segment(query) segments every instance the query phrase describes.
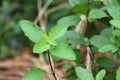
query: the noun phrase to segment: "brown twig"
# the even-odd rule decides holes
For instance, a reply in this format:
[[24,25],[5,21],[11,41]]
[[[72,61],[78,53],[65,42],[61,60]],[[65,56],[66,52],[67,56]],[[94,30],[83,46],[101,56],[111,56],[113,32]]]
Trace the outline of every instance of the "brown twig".
[[[41,18],[48,7],[52,2],[54,0],[48,0],[41,10],[39,12],[37,16],[34,21],[34,23],[38,24],[36,23],[38,23],[38,20],[39,22]],[[46,29],[44,27],[40,27],[44,30]]]
[[51,59],[49,50],[47,51],[48,55],[49,63],[51,68],[54,79],[57,80],[56,73],[55,75],[55,70],[52,64],[52,60]]
[[57,6],[50,9],[46,11],[46,15],[47,15],[59,10],[60,9],[66,7],[68,7],[66,3],[62,3],[58,5]]
[[[40,9],[41,11],[42,5],[42,0],[37,0],[38,13],[39,14]],[[42,28],[45,27],[45,24],[42,16],[40,20],[39,19],[39,24]]]
[[62,3],[58,5],[57,6],[50,9],[46,11],[44,16],[45,22],[46,25],[47,23],[48,15],[59,10],[60,9],[64,8],[65,7],[65,3]]
[[[42,7],[42,0],[37,0],[38,13],[38,15]],[[41,63],[45,63],[45,61],[43,55],[44,54],[39,54],[39,60]],[[37,24],[39,20],[39,25],[41,26],[42,24],[40,22],[43,22],[42,16],[40,20],[36,19],[35,18],[34,23]],[[38,16],[37,17],[38,19]],[[37,67],[37,64],[36,65]]]
[[87,46],[87,50],[86,61],[86,69],[91,72],[92,69],[91,64],[92,64],[90,55],[91,51],[90,47]]
[[80,16],[81,20],[76,26],[75,29],[76,32],[79,32],[84,35],[86,31],[87,26],[86,25],[87,21],[86,20],[86,16],[84,15],[82,15]]

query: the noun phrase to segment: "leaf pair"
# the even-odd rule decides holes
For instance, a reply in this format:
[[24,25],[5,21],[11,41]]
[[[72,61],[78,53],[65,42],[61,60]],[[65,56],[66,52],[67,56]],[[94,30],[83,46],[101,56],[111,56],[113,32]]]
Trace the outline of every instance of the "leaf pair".
[[120,16],[119,18],[120,14],[120,5],[117,0],[103,0],[104,3],[106,7],[109,14],[115,19],[120,20]]
[[[111,23],[115,28],[120,29],[120,16],[119,18],[120,14],[120,5],[117,0],[103,0],[103,1],[106,6],[108,13],[112,16],[113,20],[110,21],[110,25]],[[116,30],[112,33],[115,35],[120,35],[120,30]]]
[[64,35],[68,28],[68,25],[67,24],[62,22],[61,24],[57,24],[56,26],[52,28],[48,34],[48,35],[43,31],[36,25],[31,22],[26,20],[22,20],[21,22],[20,20],[20,24],[21,28],[25,34],[29,39],[35,43],[34,47],[33,48],[33,52],[36,53],[41,53],[49,49],[52,44],[54,47],[55,48],[51,50],[51,54],[55,56],[63,59],[72,60],[76,60],[76,56],[75,53],[72,48],[65,43],[60,43],[57,45],[55,40],[59,38]]
[[[90,8],[86,3],[88,2],[85,0],[69,0],[69,3],[72,7],[72,11],[78,14],[86,14],[89,8]],[[90,19],[97,19],[107,17],[109,16],[102,10],[100,9],[94,9],[90,11],[89,16]]]
[[92,73],[85,69],[81,67],[76,67],[75,69],[76,73],[80,80],[98,80],[103,80],[104,76],[105,76],[106,72],[104,69],[99,72],[98,73],[95,78],[95,79],[94,78],[92,74]]
[[90,42],[91,44],[99,49],[99,52],[112,52],[113,53],[117,51],[118,49],[118,47],[111,42],[107,37],[100,35],[96,35],[90,38]]
[[33,48],[33,52],[37,53],[41,53],[49,49],[50,47],[50,45],[56,45],[56,44],[55,40],[63,35],[64,35],[64,34],[67,30],[68,29],[68,25],[66,24],[59,24],[54,27],[50,30],[49,35],[48,35],[43,31],[41,30],[39,26],[36,25],[29,21],[25,20],[21,20],[19,24],[20,24],[21,28],[25,34],[31,41],[35,43],[35,44]]

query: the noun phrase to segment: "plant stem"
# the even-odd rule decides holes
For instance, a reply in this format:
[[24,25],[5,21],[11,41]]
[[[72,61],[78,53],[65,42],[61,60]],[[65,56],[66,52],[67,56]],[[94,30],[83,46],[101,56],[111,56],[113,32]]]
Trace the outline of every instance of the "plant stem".
[[91,50],[89,46],[87,46],[87,50],[86,61],[86,69],[91,72],[92,68],[91,64],[92,64],[90,53],[91,53]]
[[34,23],[36,23],[37,25],[38,21],[40,21],[41,18],[46,10],[52,2],[54,0],[48,0],[44,6],[43,5],[43,9],[42,7],[41,9],[38,13],[37,17],[35,18]]
[[44,15],[45,20],[45,24],[47,24],[48,16],[52,13],[57,11],[63,8],[69,8],[69,7],[65,2],[63,3],[62,3],[58,5],[57,6],[47,10]]
[[48,55],[49,62],[52,72],[52,74],[55,80],[57,80],[57,79],[54,68],[53,69],[52,60],[51,59],[49,50],[47,51]]
[[[90,25],[88,17],[89,15],[90,10],[89,7],[86,15],[87,26],[89,31],[88,34],[89,38],[91,34],[90,31]],[[88,0],[87,5],[88,3],[88,8],[90,4],[90,0]]]
[[[87,49],[86,62],[86,69],[91,72],[92,69],[91,64],[92,64],[91,57],[91,49],[89,45],[87,45]],[[89,38],[91,34],[90,33],[90,23],[88,18],[90,10],[89,7],[86,15],[87,26],[89,31],[88,34]],[[88,8],[90,4],[90,0],[88,0],[88,4],[87,2],[88,6]]]

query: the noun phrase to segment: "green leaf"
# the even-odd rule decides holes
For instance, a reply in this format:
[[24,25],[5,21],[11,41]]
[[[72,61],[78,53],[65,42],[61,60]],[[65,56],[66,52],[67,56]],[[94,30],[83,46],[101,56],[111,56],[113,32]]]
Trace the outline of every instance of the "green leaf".
[[68,25],[66,24],[58,24],[50,30],[49,34],[49,38],[52,40],[54,40],[64,35],[68,28]]
[[94,78],[92,74],[93,73],[91,73],[87,70],[81,67],[77,67],[76,66],[75,71],[77,75],[80,80],[94,80]]
[[116,45],[112,44],[108,44],[106,45],[105,45],[99,48],[99,52],[112,52],[113,53],[117,51],[118,49],[118,47]]
[[111,24],[116,28],[120,29],[120,20],[119,20],[114,19],[110,21],[110,25]]
[[103,11],[99,9],[93,9],[95,10],[91,10],[89,14],[89,18],[92,19],[97,19],[101,18],[108,17],[107,14]]
[[73,65],[71,64],[65,64],[62,68],[62,70],[67,71],[73,68]]
[[94,46],[98,48],[102,47],[104,45],[110,44],[111,42],[107,37],[100,35],[95,35],[90,38],[90,43]]
[[113,28],[105,28],[105,29],[101,31],[100,35],[105,36],[109,38],[113,36],[112,33],[114,30]]
[[73,30],[70,30],[66,32],[65,35],[68,39],[71,39],[82,40],[84,39],[84,36],[80,33]]
[[116,53],[115,52],[113,57],[116,59],[120,59],[120,51],[119,49]]
[[115,19],[119,19],[120,21],[120,7],[119,3],[115,0],[104,0],[104,3],[107,8],[107,10],[111,16]]
[[50,47],[50,45],[44,40],[42,40],[36,43],[35,44],[33,48],[33,52],[36,53],[41,53],[49,49]]
[[26,73],[23,79],[24,80],[42,80],[43,78],[44,76],[45,78],[46,72],[38,68],[34,68],[32,69]]
[[43,34],[42,36],[43,32],[40,28],[41,27],[39,27],[31,22],[26,20],[21,20],[19,23],[21,28],[24,33],[31,41],[36,42],[41,41],[39,40],[43,39]]
[[112,36],[111,41],[117,45],[119,48],[120,46],[120,38],[118,37],[113,37]]
[[110,68],[115,66],[115,61],[105,56],[102,57],[97,59],[96,62],[101,66],[106,68]]
[[71,43],[72,48],[76,48],[78,44],[83,44],[84,43],[83,39],[84,41],[84,37],[81,33],[70,30],[65,33],[65,37],[66,37],[68,41],[67,41],[70,45]]
[[84,41],[86,45],[90,45],[90,42],[88,38],[84,38]]
[[59,44],[60,43],[67,43],[68,42],[67,39],[66,35],[63,35],[63,36],[57,39],[56,38],[56,42]]
[[58,44],[58,45],[54,47],[55,48],[51,50],[51,54],[57,57],[62,58],[68,60],[76,60],[76,55],[72,48],[66,44],[65,43],[62,43]]
[[76,54],[76,61],[75,61],[77,65],[81,64],[80,61],[81,60],[83,56],[81,51],[79,49],[75,49],[77,50],[74,50]]
[[80,17],[75,15],[71,15],[71,16],[64,17],[57,21],[59,22],[56,23],[61,24],[65,24],[63,23],[68,24],[68,26],[74,26],[80,22]]
[[86,14],[88,10],[88,5],[86,4],[80,4],[75,6],[74,6],[72,10],[73,11],[78,14]]
[[103,69],[104,70],[99,71],[97,75],[96,76],[96,80],[103,80],[104,77],[106,73],[107,72]]
[[81,3],[86,3],[88,1],[86,0],[68,0],[70,5],[73,7],[74,6]]
[[111,33],[115,36],[120,36],[120,30],[116,29],[118,30],[115,30]]
[[101,7],[104,7],[102,1],[98,1],[94,0],[95,1],[91,1],[91,4],[89,6],[90,11],[96,9],[97,9],[100,10],[98,9],[103,10]]
[[120,80],[120,68],[118,68],[116,75],[116,80]]

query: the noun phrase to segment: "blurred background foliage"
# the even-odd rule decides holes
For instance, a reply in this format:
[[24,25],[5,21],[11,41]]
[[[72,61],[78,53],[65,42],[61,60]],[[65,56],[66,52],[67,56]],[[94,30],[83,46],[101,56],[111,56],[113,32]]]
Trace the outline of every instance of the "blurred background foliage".
[[[24,36],[22,31],[20,29],[18,23],[21,19],[25,19],[29,20],[34,21],[34,20],[37,15],[37,0],[0,0],[0,59],[2,59],[8,57],[14,57],[21,54],[20,50],[21,52],[25,47],[29,47],[32,43]],[[57,6],[61,5],[62,4],[66,6],[68,6],[68,8],[64,7],[64,6],[60,9],[55,11],[55,12],[49,14],[47,23],[46,27],[47,25],[47,32],[50,28],[51,27],[56,24],[56,21],[60,18],[69,14],[71,14],[71,11],[69,6],[67,0],[54,0],[50,6],[49,5],[48,11],[51,9],[53,9]],[[48,1],[46,0],[41,0],[43,1],[42,4],[43,5]],[[48,12],[46,11],[46,14],[50,12]]]

